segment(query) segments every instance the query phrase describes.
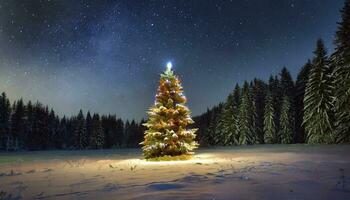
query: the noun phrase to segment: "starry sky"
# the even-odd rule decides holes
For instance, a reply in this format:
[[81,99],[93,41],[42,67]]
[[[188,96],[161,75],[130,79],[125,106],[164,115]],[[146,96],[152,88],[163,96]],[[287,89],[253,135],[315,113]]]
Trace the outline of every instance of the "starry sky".
[[317,38],[323,38],[330,52],[333,48],[333,40],[337,22],[340,18],[340,11],[344,0],[233,0],[229,1],[211,0],[151,0],[147,1],[65,0],[0,0],[0,91],[5,91],[12,100],[22,97],[26,100],[39,101],[53,108],[60,115],[75,115],[80,109],[107,114],[110,113],[126,119],[146,117],[145,112],[153,102],[160,75],[168,61],[172,61],[175,72],[181,77],[190,108],[194,115],[202,113],[209,107],[225,100],[235,83],[241,83],[245,80],[251,80],[255,77],[267,80],[270,74],[277,74],[283,66],[287,67],[294,77],[307,59],[311,57]]

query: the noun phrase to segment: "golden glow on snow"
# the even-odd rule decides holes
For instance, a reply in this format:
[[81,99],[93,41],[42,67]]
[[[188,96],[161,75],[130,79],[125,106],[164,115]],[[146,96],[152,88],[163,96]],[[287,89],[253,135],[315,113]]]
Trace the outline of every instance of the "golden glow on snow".
[[207,153],[201,153],[203,154],[199,154],[192,156],[194,157],[188,160],[170,161],[148,161],[144,159],[128,159],[120,161],[119,164],[123,164],[136,165],[140,166],[147,165],[168,166],[166,165],[179,165],[198,164],[198,165],[205,164],[211,164],[220,162],[220,163],[225,161],[224,159],[220,158],[219,158],[213,154]]

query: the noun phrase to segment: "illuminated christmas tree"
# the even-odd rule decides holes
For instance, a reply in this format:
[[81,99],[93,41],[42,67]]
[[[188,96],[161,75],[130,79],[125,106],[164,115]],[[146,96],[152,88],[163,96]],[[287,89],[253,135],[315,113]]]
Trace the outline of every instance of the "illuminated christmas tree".
[[167,69],[162,75],[161,73],[160,81],[154,105],[148,110],[148,121],[143,125],[148,128],[145,132],[144,141],[141,143],[144,155],[147,159],[151,158],[167,156],[176,156],[189,154],[193,154],[193,150],[198,146],[197,142],[194,140],[196,136],[195,133],[198,129],[185,129],[188,125],[193,123],[190,114],[190,110],[185,106],[186,98],[183,94],[183,89],[179,79],[173,72],[171,68],[172,67],[171,63],[167,63]]

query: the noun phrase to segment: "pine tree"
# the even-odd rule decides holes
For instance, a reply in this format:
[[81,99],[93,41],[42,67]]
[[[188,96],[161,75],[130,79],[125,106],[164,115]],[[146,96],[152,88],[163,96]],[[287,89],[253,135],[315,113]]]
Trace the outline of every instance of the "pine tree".
[[225,145],[229,145],[238,144],[237,130],[238,120],[238,110],[240,94],[240,88],[238,84],[236,84],[234,91],[229,95],[223,107],[223,109],[219,116],[218,123],[215,129],[216,129],[217,133],[215,136],[215,142],[216,144]]
[[93,149],[102,149],[104,144],[104,134],[101,123],[100,117],[98,114],[94,114],[92,118],[92,129],[91,136],[90,147]]
[[254,79],[253,84],[253,98],[255,109],[256,114],[254,122],[255,122],[255,132],[257,139],[258,143],[264,143],[264,109],[265,103],[266,89],[266,85],[263,81],[258,79]]
[[350,0],[345,0],[344,6],[341,11],[341,22],[338,23],[338,29],[336,33],[335,44],[336,46],[334,54],[336,65],[341,66],[345,65],[350,63],[350,11]]
[[217,129],[219,117],[221,114],[223,108],[223,104],[221,103],[218,105],[213,107],[212,109],[208,110],[206,115],[203,115],[207,118],[205,121],[205,129],[203,130],[200,129],[201,132],[202,130],[201,139],[201,144],[208,146],[218,145],[217,144],[215,141],[216,135],[218,134]]
[[26,111],[25,132],[24,140],[25,145],[25,149],[29,149],[31,147],[29,147],[31,143],[31,139],[33,131],[34,115],[34,109],[31,101],[29,101],[26,106]]
[[[48,109],[41,104],[41,103],[37,102],[33,107],[32,112],[31,128],[30,135],[27,135],[27,141],[28,149],[33,150],[44,150],[48,148],[49,144],[49,137],[48,122],[48,118],[49,114]],[[28,109],[29,111],[29,107],[28,105]]]
[[194,123],[188,127],[191,128],[197,127],[198,129],[198,131],[196,133],[196,138],[198,142],[201,146],[204,144],[204,138],[205,134],[204,134],[208,126],[207,126],[206,122],[209,121],[208,118],[208,116],[209,108],[207,108],[206,112],[203,113],[197,116],[193,117]]
[[264,114],[264,142],[267,143],[271,144],[276,142],[276,134],[275,121],[274,116],[275,118],[275,112],[274,108],[273,101],[272,93],[269,91],[266,96]]
[[51,108],[48,118],[48,128],[49,134],[48,132],[49,138],[49,148],[54,149],[55,149],[60,146],[61,146],[58,136],[59,123],[59,119],[58,118],[55,114],[54,110],[52,109]]
[[90,147],[91,146],[90,144],[92,133],[92,118],[90,112],[91,111],[88,111],[86,116],[85,123],[85,128],[86,134],[85,132],[87,144],[86,145]]
[[249,95],[251,103],[251,107],[252,105],[250,112],[251,110],[251,128],[252,132],[251,134],[253,139],[253,143],[250,144],[255,144],[259,142],[257,133],[259,133],[256,131],[260,131],[257,126],[258,125],[257,120],[257,112],[258,112],[256,104],[254,90],[254,85],[252,80],[249,84]]
[[127,147],[128,139],[129,135],[131,134],[130,129],[130,123],[128,119],[125,123],[123,134],[122,141],[122,145],[123,147]]
[[143,119],[138,123],[135,123],[135,131],[134,138],[132,146],[135,147],[139,147],[140,143],[142,142],[144,137],[144,133],[146,130],[145,126],[143,124],[147,122],[145,121],[147,120]]
[[66,147],[70,149],[77,149],[76,144],[76,130],[76,116],[71,116],[73,117],[67,118],[67,132],[66,143]]
[[226,121],[226,129],[228,130],[228,134],[226,138],[226,143],[231,145],[235,144],[236,146],[239,142],[238,143],[239,137],[239,131],[238,133],[239,127],[238,117],[239,113],[239,107],[240,101],[241,89],[237,83],[233,92],[232,100],[232,105],[230,114],[227,116]]
[[124,123],[122,119],[117,119],[116,124],[115,130],[115,134],[114,139],[115,139],[114,146],[116,146],[121,147],[122,145],[123,139],[124,127]]
[[130,147],[137,147],[137,145],[143,140],[139,140],[138,135],[138,126],[136,122],[134,121],[136,120],[132,120],[129,125],[128,128],[127,133],[128,131],[127,138],[127,146]]
[[[292,143],[294,139],[296,133],[295,132],[294,126],[295,112],[295,89],[294,82],[290,73],[284,66],[280,74],[280,83],[282,99],[281,102],[280,127],[280,132],[281,141],[282,143],[289,142],[287,143]],[[289,123],[293,123],[291,129],[292,133],[291,134],[292,138],[290,142],[289,140],[289,136],[288,135],[288,140],[285,140],[287,139],[282,137],[287,137],[282,135],[281,134],[285,133],[286,129],[286,127],[282,127],[282,124],[281,119],[283,118],[282,115],[283,104],[285,96],[288,100],[289,106],[289,113],[284,117],[288,117],[294,121]]]
[[0,100],[0,142],[0,146],[4,147],[4,149],[8,150],[9,145],[10,141],[10,125],[11,107],[10,102],[8,98],[7,97],[6,93],[3,92],[1,95]]
[[287,95],[290,100],[294,99],[295,91],[294,83],[291,75],[289,71],[284,67],[282,68],[280,75],[280,82],[281,92],[283,96]]
[[329,78],[329,74],[325,73],[328,71],[328,62],[325,48],[322,40],[318,40],[316,50],[314,51],[315,57],[313,60],[312,67],[310,71],[309,78],[306,87],[304,101],[304,117],[303,122],[305,126],[305,130],[307,134],[308,143],[330,143],[334,141],[332,130],[332,126],[331,122],[329,118],[332,107],[332,103],[333,99],[332,94],[332,85]]
[[75,148],[80,149],[85,149],[87,146],[86,142],[87,140],[86,136],[85,123],[85,119],[82,110],[80,110],[78,115],[77,116],[75,120],[74,118],[74,128],[75,144]]
[[211,129],[213,137],[213,143],[216,145],[223,146],[221,145],[226,145],[226,138],[228,134],[226,127],[226,121],[228,114],[229,116],[230,106],[229,99],[233,98],[232,97],[232,94],[229,94],[229,95],[226,102],[223,105],[223,107],[218,116],[217,121],[213,124],[212,125]]
[[112,148],[117,142],[116,140],[118,139],[115,133],[116,131],[116,116],[114,115],[107,115],[109,116],[103,115],[101,118],[101,123],[104,133],[105,138],[104,141],[104,148]]
[[238,122],[239,124],[239,144],[253,144],[255,143],[254,124],[254,107],[253,102],[251,96],[251,91],[248,82],[245,82],[243,86],[241,98],[239,108]]
[[303,99],[304,101],[305,90],[308,79],[309,74],[312,67],[311,61],[309,59],[308,61],[301,69],[297,77],[295,89],[296,89],[295,100],[295,141],[298,143],[304,143],[306,138],[305,134],[305,130],[303,126],[302,126],[304,111],[304,106]]
[[280,136],[278,135],[280,132],[280,119],[281,101],[282,91],[280,86],[280,82],[277,76],[273,77],[272,75],[269,80],[269,91],[271,92],[273,100],[274,113],[274,117],[275,123],[274,121],[275,127],[275,132],[276,134],[275,139],[276,139],[275,143],[280,143]]
[[[40,126],[39,119],[41,111],[41,104],[38,102],[37,102],[31,106],[31,103],[29,102],[27,107],[28,109],[28,113],[27,117],[28,117],[27,121],[29,126],[30,126],[30,131],[28,131],[27,136],[27,148],[30,150],[40,150],[40,144],[42,143],[41,141],[43,137],[41,134],[40,129],[41,128]],[[29,111],[32,110],[31,113],[31,121],[30,118]],[[33,107],[32,108],[32,109],[29,108]]]
[[44,150],[49,148],[50,146],[50,139],[51,135],[49,128],[49,110],[48,106],[44,106],[42,112],[40,116],[41,134],[43,136],[43,140],[40,148]]
[[69,142],[68,127],[67,123],[68,124],[67,120],[65,116],[63,116],[63,117],[60,121],[58,133],[58,138],[60,140],[59,144],[61,145],[56,148],[60,149],[65,149],[69,146],[68,144]]
[[25,107],[22,99],[21,99],[14,103],[13,109],[14,111],[11,117],[11,133],[13,140],[13,146],[15,150],[22,149],[23,149],[25,140],[25,133],[26,129],[25,122]]
[[218,107],[213,109],[213,110],[210,122],[211,120],[211,122],[209,125],[206,136],[206,140],[210,146],[214,146],[223,145],[224,129],[224,114],[223,116],[225,104],[224,103],[220,103]]
[[233,109],[232,124],[232,128],[231,135],[229,135],[230,141],[236,145],[240,144],[239,143],[239,108],[241,97],[241,89],[239,85],[237,84],[236,84],[233,95],[234,102]]
[[208,144],[208,142],[206,140],[207,136],[207,132],[209,128],[211,121],[211,117],[212,109],[207,108],[206,112],[200,115],[193,118],[195,122],[195,123],[191,125],[192,129],[194,127],[198,127],[198,131],[196,133],[197,137],[196,137],[199,142],[201,146],[207,146]]
[[188,125],[194,123],[190,116],[190,111],[185,105],[186,101],[179,78],[175,75],[171,69],[171,63],[168,63],[167,70],[161,75],[160,82],[154,106],[151,107],[148,113],[148,121],[144,125],[148,128],[145,132],[144,140],[141,144],[143,145],[143,152],[146,158],[160,157],[165,155],[174,156],[192,153],[192,150],[196,148],[198,144],[194,140],[196,136],[195,133],[197,129],[185,129]]
[[281,137],[281,143],[284,144],[289,144],[293,142],[293,131],[294,115],[291,110],[292,109],[289,97],[286,94],[283,98],[282,102],[281,111],[280,121],[281,129],[281,133],[279,134]]
[[335,132],[336,142],[350,142],[350,0],[346,0],[343,9],[341,10],[342,18],[341,22],[337,24],[339,24],[338,29],[336,33],[336,37],[335,41],[336,47],[335,52],[333,56],[333,63],[335,67],[333,74],[334,79],[335,91],[335,97],[334,101],[335,111]]
[[[219,116],[221,115],[213,113],[212,117],[211,115],[210,123],[205,134],[205,143],[209,146],[214,146],[218,145],[217,140],[217,135],[221,134],[220,133],[218,128],[219,120]],[[222,112],[220,109],[220,113]]]

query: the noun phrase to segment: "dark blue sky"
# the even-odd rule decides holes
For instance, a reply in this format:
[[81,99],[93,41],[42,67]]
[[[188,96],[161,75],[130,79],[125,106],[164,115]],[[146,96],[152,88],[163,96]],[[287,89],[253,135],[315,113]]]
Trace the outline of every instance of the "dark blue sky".
[[11,99],[22,97],[26,100],[39,101],[52,107],[60,114],[75,114],[80,110],[104,113],[114,113],[123,118],[140,118],[145,116],[145,112],[153,102],[160,74],[165,68],[165,64],[169,61],[173,62],[175,72],[181,77],[190,108],[194,115],[204,112],[207,108],[224,100],[235,84],[258,77],[266,80],[270,74],[277,74],[284,65],[295,76],[300,68],[312,54],[317,39],[322,37],[331,53],[333,47],[332,43],[343,0],[251,0],[211,1],[202,0],[190,1],[175,1],[171,0],[157,1],[118,1],[88,0],[84,1],[58,0],[30,0],[26,1],[12,0],[0,0],[0,90],[7,92]]

